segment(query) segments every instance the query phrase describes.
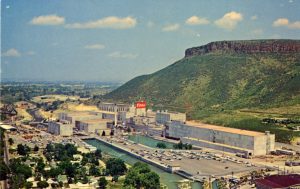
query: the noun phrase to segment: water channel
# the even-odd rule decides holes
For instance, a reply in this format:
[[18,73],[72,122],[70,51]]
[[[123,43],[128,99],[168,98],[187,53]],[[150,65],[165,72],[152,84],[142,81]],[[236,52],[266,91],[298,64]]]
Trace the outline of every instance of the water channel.
[[156,148],[157,143],[160,142],[165,144],[167,149],[174,149],[173,144],[174,146],[174,143],[166,142],[167,141],[162,141],[155,139],[154,139],[150,137],[139,135],[130,135],[129,134],[128,139],[137,143],[144,144],[142,145],[148,146],[154,148]]
[[[97,149],[101,149],[102,153],[110,155],[110,156],[119,158],[123,160],[127,163],[131,165],[142,160],[139,160],[123,152],[117,150],[110,147],[104,143],[96,139],[88,139],[84,141],[91,145],[96,147]],[[176,189],[176,182],[180,180],[184,179],[184,178],[178,175],[169,173],[162,170],[158,168],[151,165],[149,165],[150,168],[160,176],[160,181],[168,187],[168,189]],[[195,189],[200,189],[202,188],[200,183],[196,182],[195,181],[192,185],[192,188]]]

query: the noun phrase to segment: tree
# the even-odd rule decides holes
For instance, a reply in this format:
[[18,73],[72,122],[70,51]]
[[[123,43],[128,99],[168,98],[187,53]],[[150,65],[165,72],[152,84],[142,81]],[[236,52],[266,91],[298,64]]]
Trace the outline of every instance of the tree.
[[89,170],[89,175],[94,176],[100,176],[100,169],[94,165],[91,165],[90,169]]
[[42,158],[40,158],[37,163],[36,170],[41,173],[44,169],[46,165],[45,164]]
[[159,175],[154,172],[150,171],[152,172],[147,173],[142,176],[142,181],[141,179],[142,186],[146,189],[155,189],[155,188],[159,189],[160,187],[160,179]]
[[166,148],[166,144],[162,142],[158,142],[156,146],[156,147],[164,149]]
[[177,144],[175,144],[172,146],[176,149],[183,149],[183,143],[181,141]]
[[30,152],[30,148],[26,145],[18,144],[17,147],[17,151],[19,155],[21,155],[25,156]]
[[62,170],[64,170],[65,174],[69,176],[70,177],[74,177],[76,170],[76,166],[74,165],[69,161],[65,161],[61,162],[58,166],[58,168],[60,168]]
[[116,175],[112,177],[112,182],[118,182],[119,176]]
[[37,184],[38,187],[41,188],[46,188],[50,185],[45,181],[39,181]]
[[46,146],[46,151],[49,152],[53,152],[54,150],[54,145],[50,143],[49,142]]
[[57,183],[51,183],[51,187],[54,188],[58,188],[59,186],[59,184]]
[[89,181],[88,177],[85,175],[82,180],[82,184],[87,184]]
[[100,159],[101,158],[102,158],[101,150],[99,149],[98,148],[95,152],[95,156]]
[[13,145],[14,144],[14,140],[11,138],[9,138],[8,141],[10,145]]
[[122,160],[118,158],[110,158],[106,163],[106,168],[109,174],[113,176],[118,175],[123,175],[127,170],[126,166],[123,160]]
[[9,165],[10,169],[13,174],[21,176],[19,175],[21,175],[26,179],[32,176],[32,169],[31,167],[27,165],[20,161],[22,160],[18,159],[12,159],[11,161],[10,159],[10,163]]
[[28,189],[32,188],[33,184],[32,182],[26,182],[24,185],[25,188]]
[[142,187],[146,189],[159,189],[160,187],[160,179],[158,175],[154,172],[151,171],[147,164],[138,162],[131,167],[126,175],[124,183],[124,187],[127,188],[142,188]]
[[36,145],[35,145],[33,150],[36,152],[39,151],[39,147]]
[[1,160],[0,165],[0,180],[6,180],[7,178],[7,174],[9,174],[9,169],[3,160],[2,162]]
[[15,189],[20,188],[22,188],[26,182],[26,181],[23,175],[21,174],[16,174],[12,176],[11,179],[11,188]]
[[98,181],[100,189],[105,189],[108,183],[108,181],[104,178],[106,177],[100,177],[100,179]]

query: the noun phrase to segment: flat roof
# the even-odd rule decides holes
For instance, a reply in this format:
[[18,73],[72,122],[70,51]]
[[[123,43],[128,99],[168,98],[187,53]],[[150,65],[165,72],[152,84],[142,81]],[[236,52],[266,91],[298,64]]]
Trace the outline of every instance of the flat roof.
[[240,129],[233,128],[220,126],[213,125],[201,123],[193,121],[187,121],[185,125],[190,126],[213,130],[225,132],[238,134],[242,135],[251,136],[262,136],[266,134],[262,132],[260,132],[252,131]]
[[102,102],[98,105],[115,105],[119,106],[117,105],[124,106],[129,106],[129,104],[121,103],[114,103],[106,102]]
[[59,113],[67,114],[67,116],[75,116],[90,115],[96,115],[92,113],[96,113],[98,112],[94,112],[90,111],[91,112],[85,111],[76,111],[74,112],[61,112]]
[[10,125],[2,124],[1,123],[0,127],[3,129],[7,130],[16,129],[16,128]]
[[89,123],[99,123],[108,122],[112,122],[112,120],[108,119],[86,119],[88,120],[83,120],[80,122]]
[[185,115],[186,113],[177,112],[173,111],[160,111],[155,113],[169,114],[181,114]]

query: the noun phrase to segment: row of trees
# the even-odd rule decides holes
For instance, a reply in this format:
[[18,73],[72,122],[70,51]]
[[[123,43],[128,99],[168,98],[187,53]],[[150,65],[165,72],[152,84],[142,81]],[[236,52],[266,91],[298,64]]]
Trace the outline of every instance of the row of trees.
[[181,141],[177,144],[175,144],[172,146],[176,149],[182,149],[191,150],[192,148],[192,144],[186,144],[188,143],[183,144]]

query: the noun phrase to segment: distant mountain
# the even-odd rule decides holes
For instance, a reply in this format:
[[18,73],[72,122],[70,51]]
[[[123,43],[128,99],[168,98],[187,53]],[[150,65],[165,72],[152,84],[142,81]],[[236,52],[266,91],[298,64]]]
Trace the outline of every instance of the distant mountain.
[[193,118],[201,117],[201,112],[211,110],[216,110],[220,111],[254,107],[261,108],[299,104],[300,102],[300,40],[250,40],[248,41],[225,41],[213,42],[203,46],[191,48],[186,50],[184,58],[165,68],[152,74],[136,77],[105,96],[106,99],[111,99],[124,102],[132,102],[139,99],[144,99],[158,108],[173,109],[186,112]]

